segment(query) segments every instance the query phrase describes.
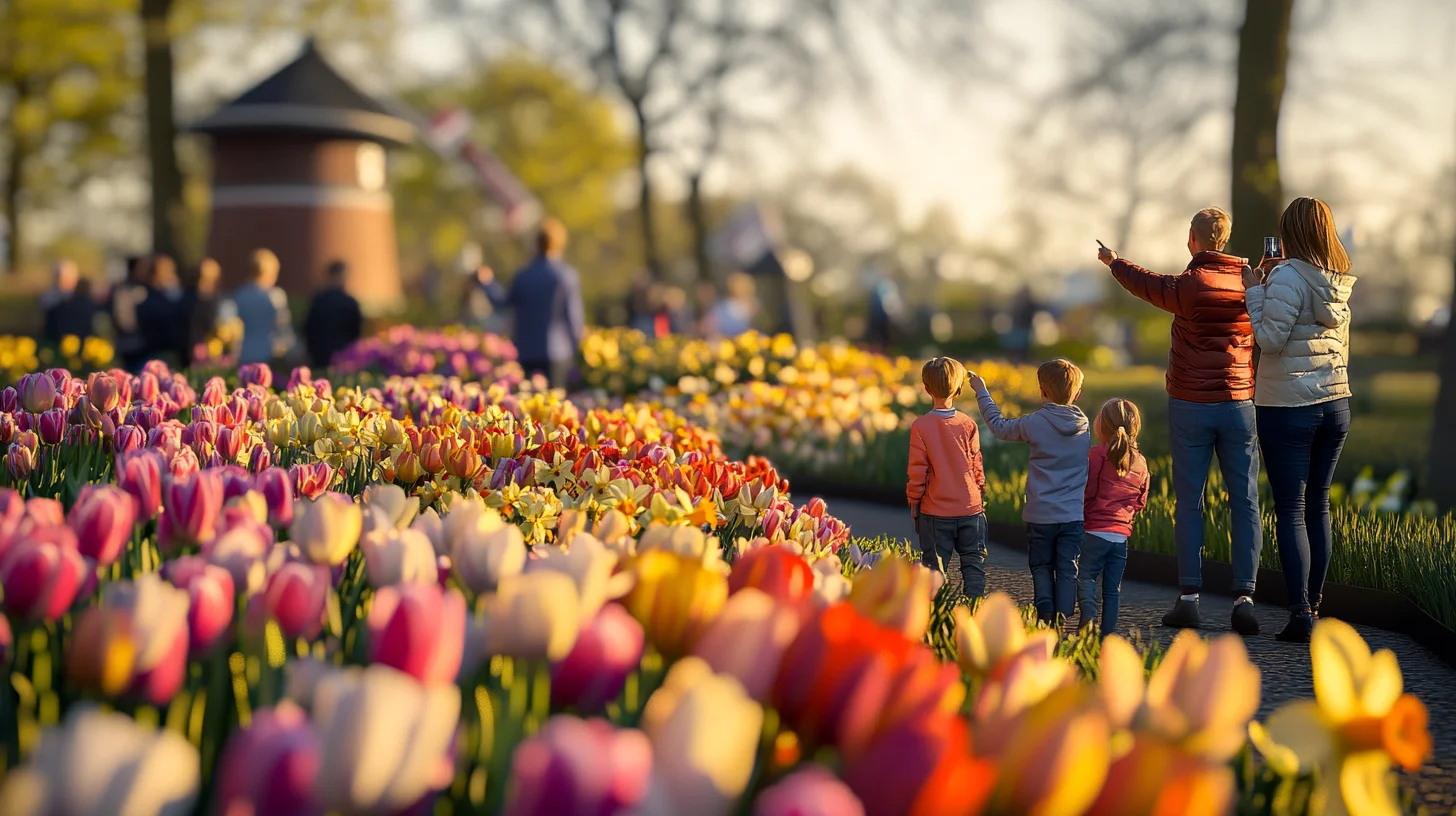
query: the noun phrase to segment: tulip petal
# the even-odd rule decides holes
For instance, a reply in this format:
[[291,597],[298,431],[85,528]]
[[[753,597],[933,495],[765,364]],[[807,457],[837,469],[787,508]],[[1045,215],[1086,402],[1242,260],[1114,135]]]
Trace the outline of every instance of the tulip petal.
[[1342,764],[1339,773],[1339,787],[1344,804],[1349,813],[1361,816],[1399,816],[1403,812],[1393,794],[1390,777],[1390,766],[1388,757],[1382,751],[1367,751],[1349,755]]
[[1109,635],[1103,642],[1099,663],[1100,674],[1099,685],[1113,728],[1128,728],[1142,701],[1145,685],[1143,658],[1129,642],[1117,635]]
[[1315,695],[1322,709],[1336,722],[1343,722],[1359,714],[1358,684],[1367,675],[1372,658],[1368,645],[1352,627],[1341,621],[1333,619],[1321,619],[1314,629],[1310,646]]

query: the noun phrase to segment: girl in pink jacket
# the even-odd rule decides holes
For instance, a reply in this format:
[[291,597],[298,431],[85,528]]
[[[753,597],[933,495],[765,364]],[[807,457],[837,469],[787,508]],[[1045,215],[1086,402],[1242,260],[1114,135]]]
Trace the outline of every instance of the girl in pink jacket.
[[1088,478],[1084,496],[1085,535],[1079,572],[1080,629],[1101,620],[1100,631],[1104,636],[1116,632],[1120,586],[1127,559],[1127,543],[1135,515],[1147,505],[1150,478],[1145,459],[1138,450],[1137,439],[1141,426],[1140,410],[1129,400],[1114,397],[1103,405],[1092,425],[1097,444],[1090,449]]

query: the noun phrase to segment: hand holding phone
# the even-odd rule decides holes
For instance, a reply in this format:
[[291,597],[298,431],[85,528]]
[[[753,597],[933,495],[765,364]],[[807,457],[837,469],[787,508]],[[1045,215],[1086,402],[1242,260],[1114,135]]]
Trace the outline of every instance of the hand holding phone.
[[1263,256],[1258,268],[1266,275],[1283,259],[1282,243],[1279,237],[1269,236],[1264,238],[1264,249]]

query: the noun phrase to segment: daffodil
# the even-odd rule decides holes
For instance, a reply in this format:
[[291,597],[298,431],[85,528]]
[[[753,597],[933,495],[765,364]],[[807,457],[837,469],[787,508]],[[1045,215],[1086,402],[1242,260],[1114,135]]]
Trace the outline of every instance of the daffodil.
[[1326,816],[1398,816],[1401,812],[1390,774],[1392,762],[1409,771],[1417,771],[1432,749],[1425,705],[1416,697],[1403,693],[1403,679],[1395,654],[1386,648],[1373,653],[1362,637],[1348,623],[1324,618],[1315,625],[1310,646],[1316,699],[1291,702],[1276,710],[1264,724],[1251,723],[1249,735],[1272,767],[1285,776],[1320,770],[1317,782],[1326,805]]

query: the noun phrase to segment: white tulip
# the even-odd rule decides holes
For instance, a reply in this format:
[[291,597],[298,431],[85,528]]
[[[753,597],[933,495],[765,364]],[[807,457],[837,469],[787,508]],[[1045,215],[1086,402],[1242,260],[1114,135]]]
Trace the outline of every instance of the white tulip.
[[450,554],[455,572],[465,586],[477,594],[491,592],[507,579],[520,574],[525,566],[527,551],[522,534],[515,526],[506,524],[497,512],[467,501],[445,517],[445,534],[451,548]]
[[568,576],[574,581],[578,594],[581,625],[590,621],[607,601],[623,597],[631,588],[634,575],[630,572],[612,574],[619,558],[599,540],[587,533],[576,533],[564,546],[541,546],[536,548],[538,557],[527,561],[524,572],[554,571]]
[[550,570],[543,570],[515,576],[501,583],[497,592],[488,597],[483,614],[486,653],[533,659],[562,660],[568,655],[578,636],[582,620],[576,585],[570,576]]
[[410,529],[416,530],[426,535],[438,555],[447,555],[449,551],[448,545],[445,539],[443,521],[439,515],[432,506],[420,513],[410,525]]
[[376,519],[366,519],[366,533],[370,528],[370,524],[382,525],[389,528],[402,529],[408,527],[419,511],[419,501],[407,495],[403,488],[393,484],[373,484],[365,488],[362,496],[366,515],[375,515]]
[[437,556],[427,536],[417,530],[388,528],[367,534],[360,540],[370,584],[376,588],[402,583],[437,583],[439,579]]

